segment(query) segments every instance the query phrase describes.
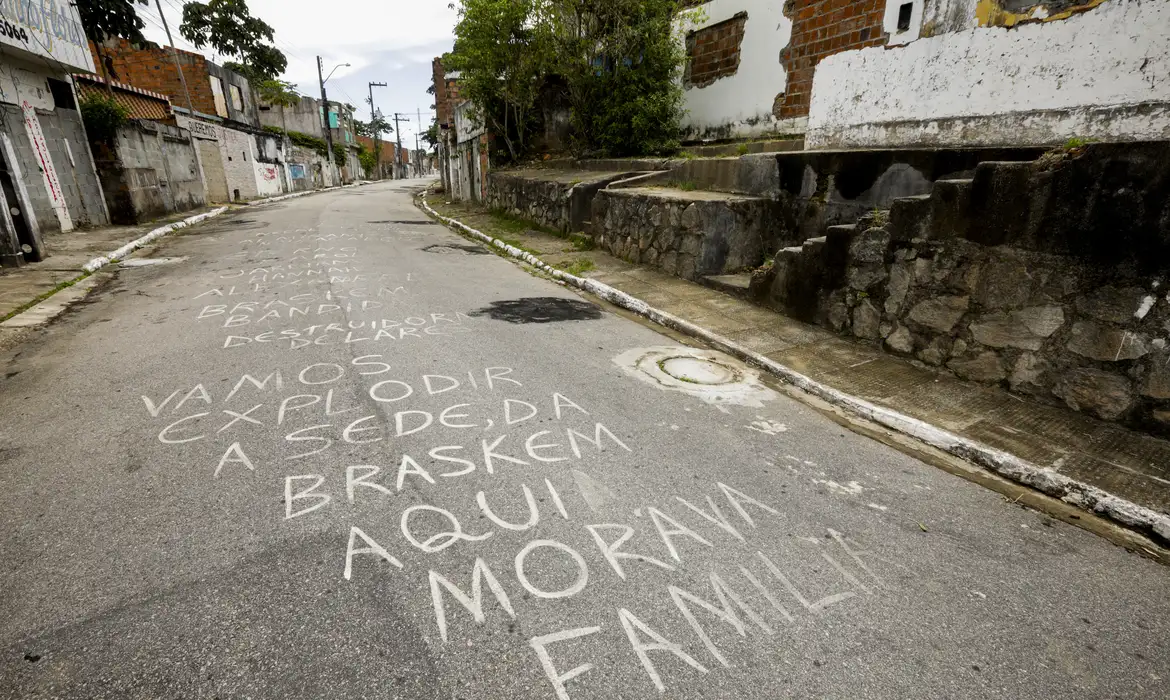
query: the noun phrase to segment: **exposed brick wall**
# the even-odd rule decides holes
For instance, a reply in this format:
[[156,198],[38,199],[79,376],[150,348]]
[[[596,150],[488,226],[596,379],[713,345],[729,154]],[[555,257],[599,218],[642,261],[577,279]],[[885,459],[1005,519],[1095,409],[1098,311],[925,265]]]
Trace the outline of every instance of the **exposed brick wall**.
[[453,127],[454,113],[454,107],[461,102],[457,80],[447,78],[447,71],[437,56],[432,63],[432,77],[435,93],[435,104],[437,121],[441,125],[449,125]]
[[[396,142],[386,140],[387,136],[383,135],[379,140],[380,154],[380,162],[387,165],[392,165],[395,161]],[[370,151],[374,152],[374,140],[370,137],[358,135],[357,142],[363,145]]]
[[[111,63],[116,76],[112,76],[115,80],[168,96],[173,105],[186,108],[187,102],[182,83],[169,49],[135,49],[125,39],[107,40],[102,49],[102,53]],[[192,105],[196,111],[211,115],[216,115],[215,101],[210,85],[206,59],[201,55],[180,50],[177,53],[190,94]],[[90,49],[98,68],[97,73],[102,76],[102,66],[97,48],[91,40]]]
[[446,96],[445,70],[439,57],[435,57],[432,62],[432,78],[435,97],[436,118],[440,125],[449,124],[450,120]]
[[743,39],[748,16],[746,12],[740,12],[729,19],[690,33],[686,36],[686,46],[689,59],[684,74],[684,87],[689,88],[700,88],[711,84],[720,78],[733,75],[738,71],[740,60],[740,47]]
[[883,44],[885,40],[882,28],[886,0],[786,0],[784,14],[794,21],[789,45],[781,52],[781,60],[788,72],[786,91],[777,99],[774,111],[778,118],[804,117],[808,114],[814,73],[817,63],[824,57],[844,51]]

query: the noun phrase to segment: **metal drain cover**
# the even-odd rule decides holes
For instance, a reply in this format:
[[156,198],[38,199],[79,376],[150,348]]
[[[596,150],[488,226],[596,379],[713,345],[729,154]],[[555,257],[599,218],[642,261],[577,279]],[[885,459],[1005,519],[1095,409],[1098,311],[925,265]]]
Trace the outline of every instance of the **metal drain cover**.
[[623,368],[628,374],[662,389],[682,392],[693,395],[714,405],[733,404],[756,407],[762,407],[763,402],[776,398],[778,394],[760,382],[758,372],[722,353],[712,350],[674,346],[632,349],[614,358],[614,363]]

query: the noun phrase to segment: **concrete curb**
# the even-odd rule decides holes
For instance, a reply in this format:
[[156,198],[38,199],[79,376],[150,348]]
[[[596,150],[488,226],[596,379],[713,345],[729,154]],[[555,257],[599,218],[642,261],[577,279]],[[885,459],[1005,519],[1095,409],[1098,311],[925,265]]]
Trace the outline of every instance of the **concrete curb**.
[[[220,215],[229,210],[230,206],[223,206],[208,212],[193,216],[183,220],[154,229],[137,239],[105,255],[92,259],[81,268],[85,273],[92,273],[105,266],[118,261],[155,240],[176,230],[190,226]],[[248,206],[256,206],[314,194],[366,185],[370,181],[362,181],[353,184],[308,191],[291,193],[249,202]]]
[[892,410],[871,403],[827,386],[713,332],[650,306],[645,302],[598,281],[574,276],[547,265],[537,257],[436,212],[420,197],[417,201],[431,216],[556,278],[661,325],[700,339],[729,354],[762,368],[786,382],[850,414],[908,436],[960,459],[972,463],[1010,480],[1028,486],[1057,499],[1139,531],[1164,547],[1170,546],[1170,517],[1054,471]]

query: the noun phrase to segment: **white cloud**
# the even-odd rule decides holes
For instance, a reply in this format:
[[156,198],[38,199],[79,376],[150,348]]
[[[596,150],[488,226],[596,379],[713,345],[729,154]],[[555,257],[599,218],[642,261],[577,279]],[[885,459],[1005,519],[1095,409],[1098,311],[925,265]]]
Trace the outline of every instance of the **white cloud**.
[[[448,0],[415,0],[411,2],[380,0],[331,0],[327,2],[303,0],[248,0],[251,13],[274,27],[276,43],[290,61],[284,78],[297,85],[302,93],[319,97],[315,56],[322,56],[326,74],[337,64],[350,63],[351,67],[338,69],[326,85],[330,98],[351,103],[368,119],[368,82],[387,82],[386,88],[374,88],[375,103],[389,119],[396,112],[411,115],[412,123],[402,125],[402,144],[414,148],[415,115],[421,108],[423,127],[430,125],[433,97],[425,92],[431,84],[431,59],[451,49],[453,41],[452,31],[457,13],[448,7]],[[182,0],[163,0],[163,9],[178,48],[197,50],[178,36]],[[147,21],[146,36],[159,44],[167,42],[153,2],[148,9],[136,6]],[[219,63],[227,60],[206,48],[200,52]]]

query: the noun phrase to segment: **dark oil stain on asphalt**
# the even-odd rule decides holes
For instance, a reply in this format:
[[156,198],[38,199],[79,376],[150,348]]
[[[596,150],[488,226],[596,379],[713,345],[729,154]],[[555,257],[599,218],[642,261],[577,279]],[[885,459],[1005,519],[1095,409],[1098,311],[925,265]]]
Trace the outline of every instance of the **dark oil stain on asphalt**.
[[599,320],[603,314],[601,308],[587,301],[555,297],[528,297],[519,299],[494,301],[487,306],[471,313],[471,316],[479,317],[486,316],[492,319],[517,324],[540,323],[548,323],[566,321]]
[[461,244],[433,244],[421,248],[422,251],[431,253],[442,254],[456,254],[479,255],[486,255],[491,253],[480,246]]

